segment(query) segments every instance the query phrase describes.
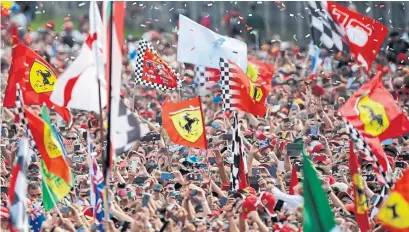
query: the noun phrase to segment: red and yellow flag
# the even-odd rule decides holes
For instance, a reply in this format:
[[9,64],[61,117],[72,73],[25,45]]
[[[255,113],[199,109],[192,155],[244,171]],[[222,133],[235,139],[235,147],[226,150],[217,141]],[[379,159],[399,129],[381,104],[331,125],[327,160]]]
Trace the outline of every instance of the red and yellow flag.
[[200,98],[196,97],[182,102],[173,103],[165,102],[162,107],[163,112],[162,117],[163,126],[168,135],[172,141],[176,144],[184,145],[190,147],[196,148],[207,149],[207,143],[206,134],[204,126],[204,119],[201,104]]
[[368,209],[367,200],[364,189],[364,185],[362,176],[360,175],[359,168],[358,158],[354,152],[353,142],[351,139],[350,144],[350,157],[349,162],[351,179],[353,183],[354,190],[355,212],[354,211],[355,218],[359,227],[362,232],[369,231],[371,230],[371,227],[368,216]]
[[50,100],[50,96],[54,88],[54,86],[58,77],[52,67],[42,57],[22,43],[17,38],[13,38],[13,45],[14,47],[12,52],[13,56],[9,74],[8,83],[5,92],[5,96],[3,105],[6,107],[12,107],[15,105],[17,88],[15,87],[18,82],[20,85],[25,105],[41,105],[46,104],[48,108],[52,109],[56,112],[68,123],[71,121],[71,115],[69,109],[55,105]]
[[246,73],[249,78],[254,82],[258,84],[264,85],[271,88],[271,83],[274,72],[275,69],[273,65],[266,63],[256,59],[255,57],[249,55],[247,67],[247,71]]
[[63,149],[54,134],[51,126],[39,117],[29,110],[30,109],[25,108],[24,110],[32,135],[42,159],[46,166],[48,172],[62,179],[67,183],[72,183],[71,176],[70,168],[67,163],[63,155]]
[[387,170],[387,159],[380,142],[385,140],[403,135],[409,132],[409,119],[403,114],[401,110],[396,104],[392,96],[382,83],[382,72],[378,72],[376,76],[357,91],[348,100],[339,110],[344,120],[348,121],[354,128],[356,128],[365,139],[374,154],[375,154],[384,170]]
[[409,169],[406,169],[404,175],[396,182],[394,187],[391,193],[382,206],[377,216],[377,219],[382,222],[387,229],[392,232],[405,232],[409,231]]

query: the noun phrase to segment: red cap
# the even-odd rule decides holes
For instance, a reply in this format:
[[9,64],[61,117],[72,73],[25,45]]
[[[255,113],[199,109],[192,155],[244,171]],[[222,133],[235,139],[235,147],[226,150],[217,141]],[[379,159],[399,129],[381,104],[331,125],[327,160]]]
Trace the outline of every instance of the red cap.
[[397,55],[396,62],[398,64],[404,64],[408,62],[409,60],[408,56],[404,53],[401,53]]
[[259,199],[255,196],[248,196],[244,201],[242,205],[243,214],[242,217],[243,220],[247,219],[249,213],[253,211],[257,210],[257,207],[260,203]]
[[256,195],[257,193],[255,189],[251,187],[247,187],[243,189],[243,191],[252,195]]
[[265,140],[266,138],[266,137],[261,130],[257,130],[256,133],[256,135],[257,139],[261,140]]
[[93,208],[88,206],[87,206],[83,208],[82,211],[87,220],[91,220],[93,217]]
[[332,185],[336,183],[336,181],[334,177],[330,175],[326,175],[325,178],[328,179],[329,179],[329,184]]
[[320,151],[324,148],[324,145],[318,142],[312,147],[312,150],[311,148],[310,153],[316,153]]
[[269,215],[273,215],[275,212],[274,213],[274,208],[276,204],[276,199],[272,193],[267,192],[263,192],[261,196],[261,203],[264,207],[268,213]]

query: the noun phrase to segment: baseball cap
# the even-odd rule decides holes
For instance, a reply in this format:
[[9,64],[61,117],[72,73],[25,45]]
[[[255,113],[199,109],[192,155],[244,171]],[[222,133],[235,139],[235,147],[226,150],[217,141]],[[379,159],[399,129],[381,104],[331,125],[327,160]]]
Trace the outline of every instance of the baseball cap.
[[248,196],[244,201],[242,207],[243,213],[242,218],[243,220],[247,219],[249,213],[256,210],[258,205],[260,204],[260,203],[259,199],[255,196]]
[[276,204],[276,199],[272,193],[267,192],[263,192],[261,195],[261,203],[264,207],[269,215],[273,215],[275,212],[274,213],[274,208]]
[[324,146],[322,143],[318,142],[315,142],[315,141],[311,143],[310,151],[308,152],[313,153],[317,153],[322,150],[323,150]]

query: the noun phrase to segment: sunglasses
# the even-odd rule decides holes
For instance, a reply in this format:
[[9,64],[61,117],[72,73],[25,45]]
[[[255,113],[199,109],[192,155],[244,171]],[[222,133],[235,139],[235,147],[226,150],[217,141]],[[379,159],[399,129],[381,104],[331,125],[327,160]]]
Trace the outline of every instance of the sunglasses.
[[39,173],[40,171],[40,169],[38,168],[32,168],[28,170],[29,172],[34,173]]
[[68,140],[76,140],[78,138],[74,137],[67,137]]

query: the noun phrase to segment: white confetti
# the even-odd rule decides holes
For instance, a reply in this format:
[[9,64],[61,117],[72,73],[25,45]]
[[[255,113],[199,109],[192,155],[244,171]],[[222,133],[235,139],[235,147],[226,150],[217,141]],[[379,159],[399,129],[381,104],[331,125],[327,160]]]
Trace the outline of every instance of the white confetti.
[[294,35],[293,38],[295,41],[299,41],[296,39],[296,35]]
[[257,4],[262,4],[262,2],[260,1],[258,1]]
[[366,13],[370,12],[371,8],[372,7],[369,7],[366,9]]
[[291,17],[294,17],[294,14],[290,14]]
[[160,40],[158,40],[156,44],[159,44]]
[[131,5],[136,5],[138,3],[135,2]]
[[141,27],[145,27],[147,25],[141,24]]
[[175,8],[171,8],[170,10],[169,8],[169,12],[173,10]]
[[85,5],[84,1],[83,3],[81,3],[77,6],[81,7]]
[[140,4],[139,5],[139,6],[143,6],[145,4],[142,3]]
[[304,37],[308,38],[310,35],[311,34],[308,34]]
[[36,11],[35,14],[41,14],[41,11]]
[[247,15],[251,17],[253,15],[251,14]]
[[210,3],[206,5],[211,6],[214,4]]

